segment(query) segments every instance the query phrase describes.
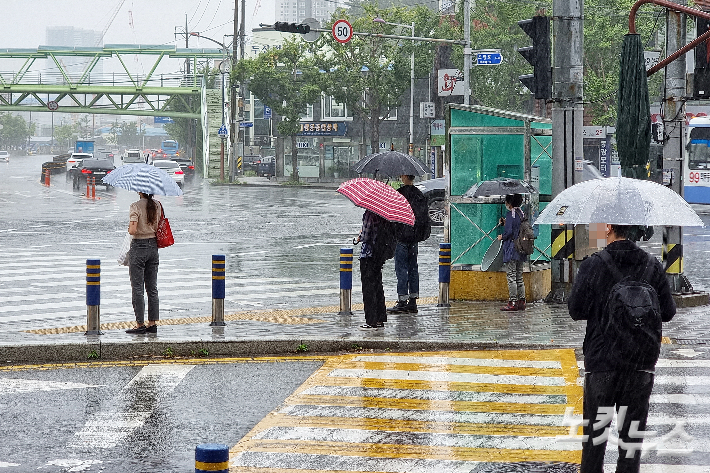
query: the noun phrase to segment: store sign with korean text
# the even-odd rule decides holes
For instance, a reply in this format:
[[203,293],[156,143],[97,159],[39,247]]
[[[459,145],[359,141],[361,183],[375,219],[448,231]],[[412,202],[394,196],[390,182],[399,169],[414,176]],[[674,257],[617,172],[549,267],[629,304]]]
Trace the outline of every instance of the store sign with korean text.
[[299,131],[297,134],[300,136],[342,136],[346,135],[347,129],[346,123],[342,122],[301,122]]

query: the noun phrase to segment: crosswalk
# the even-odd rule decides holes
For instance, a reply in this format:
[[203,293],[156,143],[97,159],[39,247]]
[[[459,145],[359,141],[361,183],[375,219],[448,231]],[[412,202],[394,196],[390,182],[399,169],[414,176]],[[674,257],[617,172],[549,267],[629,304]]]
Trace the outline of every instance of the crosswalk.
[[[86,322],[86,258],[62,251],[41,252],[18,248],[5,248],[0,256],[0,332],[81,325]],[[338,280],[325,281],[317,285],[294,277],[255,277],[250,274],[229,271],[226,286],[225,310],[230,311],[248,310],[267,306],[271,308],[292,308],[301,306],[305,301],[323,305],[337,304],[339,294]],[[158,280],[161,318],[209,316],[211,312],[211,262],[173,252],[171,257],[162,252]],[[128,268],[118,265],[114,259],[101,261],[101,323],[131,320],[133,316]]]
[[529,466],[556,461],[561,471],[575,471],[580,455],[581,445],[558,440],[570,432],[564,424],[565,411],[569,407],[580,416],[582,392],[577,382],[578,371],[573,350],[531,351],[452,352],[419,354],[348,355],[331,359],[278,409],[270,414],[232,449],[232,471],[259,473],[320,471],[327,472],[353,471],[417,473],[421,472],[468,473],[484,466],[525,462]]
[[[263,420],[232,449],[231,471],[250,473],[361,472],[402,473],[483,473],[528,471],[576,473],[581,456],[581,436],[583,378],[573,350],[446,352],[419,354],[356,354],[332,358],[277,409]],[[710,421],[710,360],[660,359],[647,430],[656,433],[646,438],[642,472],[710,473],[710,440],[707,426]],[[605,472],[616,471],[615,419],[607,449]]]

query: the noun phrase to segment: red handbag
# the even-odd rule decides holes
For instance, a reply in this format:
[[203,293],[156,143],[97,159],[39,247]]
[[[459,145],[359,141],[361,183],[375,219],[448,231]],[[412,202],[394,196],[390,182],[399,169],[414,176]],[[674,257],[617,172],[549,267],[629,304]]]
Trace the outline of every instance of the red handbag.
[[164,248],[170,246],[174,244],[174,240],[169,221],[164,214],[163,208],[161,203],[161,216],[159,220],[157,229],[156,233],[157,243],[158,248]]

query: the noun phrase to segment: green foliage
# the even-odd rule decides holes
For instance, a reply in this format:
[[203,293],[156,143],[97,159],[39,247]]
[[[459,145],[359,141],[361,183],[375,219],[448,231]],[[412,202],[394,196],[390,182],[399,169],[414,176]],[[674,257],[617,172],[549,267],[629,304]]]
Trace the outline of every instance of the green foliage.
[[163,356],[169,358],[174,357],[174,353],[171,347],[167,347],[163,352]]
[[296,136],[300,128],[300,117],[306,114],[308,105],[316,101],[320,97],[319,72],[314,60],[308,49],[308,45],[299,38],[284,41],[281,49],[271,49],[254,58],[240,61],[236,66],[232,80],[248,84],[249,90],[283,119],[276,125],[280,134],[291,137],[292,145],[292,180],[298,181],[298,170]]
[[74,137],[76,133],[76,129],[74,125],[70,124],[64,124],[54,128],[54,138],[59,144],[61,146],[65,148],[69,148]]
[[379,151],[379,127],[392,111],[401,105],[410,86],[411,54],[415,51],[415,77],[427,77],[431,69],[435,48],[434,44],[376,37],[376,34],[408,36],[412,34],[411,28],[372,22],[374,18],[381,18],[388,22],[408,25],[415,24],[414,35],[443,38],[452,38],[455,32],[448,22],[441,20],[436,12],[420,5],[414,8],[401,7],[379,8],[373,3],[359,4],[357,11],[339,10],[334,13],[330,24],[323,26],[330,29],[335,20],[342,18],[348,19],[356,32],[372,33],[374,36],[355,36],[346,44],[336,43],[325,34],[312,45],[318,67],[322,72],[319,77],[320,87],[326,95],[332,96],[338,102],[346,104],[348,110],[370,126],[370,139],[372,152]]
[[307,344],[303,343],[302,343],[298,345],[295,351],[298,352],[306,352],[309,350],[309,346]]
[[92,360],[99,359],[100,357],[96,350],[91,350],[87,355],[87,359]]
[[2,129],[0,129],[0,146],[4,147],[11,146],[20,146],[26,143],[31,133],[32,128],[30,128],[25,120],[21,116],[5,113],[0,116],[0,125],[2,125]]

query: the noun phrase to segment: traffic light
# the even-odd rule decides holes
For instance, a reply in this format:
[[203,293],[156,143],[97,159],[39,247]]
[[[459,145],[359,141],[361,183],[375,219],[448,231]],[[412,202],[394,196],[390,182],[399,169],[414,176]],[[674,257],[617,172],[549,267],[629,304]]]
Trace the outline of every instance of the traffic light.
[[274,25],[274,30],[283,32],[294,33],[305,34],[309,33],[311,29],[309,25],[305,24],[290,23],[284,22],[276,22]]
[[[710,95],[710,40],[706,40],[695,47],[695,65],[693,79],[693,99],[707,99]],[[698,17],[696,20],[696,38],[710,30],[710,20]]]
[[535,99],[549,99],[552,95],[550,40],[550,18],[546,16],[536,16],[531,19],[519,21],[518,24],[528,36],[532,38],[533,42],[533,46],[518,49],[518,52],[534,67],[534,73],[520,76],[519,79],[534,95]]

